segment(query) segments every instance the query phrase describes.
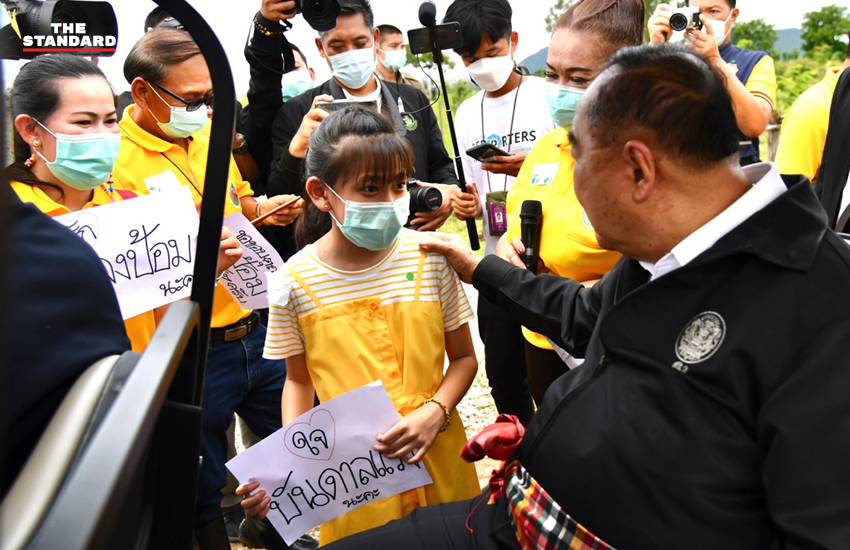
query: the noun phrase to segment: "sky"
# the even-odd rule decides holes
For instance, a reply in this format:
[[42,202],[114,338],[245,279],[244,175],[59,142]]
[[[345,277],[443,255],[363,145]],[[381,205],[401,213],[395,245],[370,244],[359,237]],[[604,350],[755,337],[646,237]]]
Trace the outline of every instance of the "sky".
[[[249,74],[243,51],[253,17],[261,4],[260,0],[189,0],[190,4],[206,19],[221,41],[230,61],[237,97],[247,91]],[[100,64],[117,93],[129,89],[122,72],[123,61],[133,44],[142,36],[144,18],[156,5],[150,0],[111,0],[119,25],[118,49],[114,57],[101,59]],[[807,0],[803,2],[788,0],[738,0],[741,21],[763,18],[777,29],[800,28],[805,13],[833,4],[842,4],[847,0]],[[520,37],[515,58],[521,60],[548,46],[549,36],[545,29],[544,20],[555,0],[510,0],[514,9],[513,24]],[[371,0],[376,24],[390,23],[405,31],[422,26],[418,22],[418,9],[420,2],[415,0]],[[320,57],[314,44],[316,33],[300,15],[291,20],[294,26],[287,34],[287,38],[306,52],[308,63],[317,71],[317,81],[321,82],[329,78],[330,72],[324,59]],[[6,80],[13,78],[22,63],[5,61],[4,73]],[[459,67],[446,75],[449,80],[466,77],[459,58],[450,52]],[[437,16],[439,22],[452,0],[436,0]]]

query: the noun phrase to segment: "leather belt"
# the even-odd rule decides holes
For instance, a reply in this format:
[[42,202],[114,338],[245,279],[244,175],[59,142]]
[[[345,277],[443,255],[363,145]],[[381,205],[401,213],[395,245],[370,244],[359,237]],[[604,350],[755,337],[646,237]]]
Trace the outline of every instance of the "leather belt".
[[256,312],[252,312],[249,316],[233,324],[219,328],[212,328],[210,332],[210,341],[220,341],[229,342],[238,340],[246,336],[259,325],[259,317]]

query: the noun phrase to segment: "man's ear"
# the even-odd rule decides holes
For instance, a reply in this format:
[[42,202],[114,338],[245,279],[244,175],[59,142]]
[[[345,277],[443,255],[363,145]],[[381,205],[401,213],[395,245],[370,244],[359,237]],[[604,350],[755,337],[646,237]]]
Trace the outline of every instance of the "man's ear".
[[319,210],[326,212],[330,210],[329,194],[323,182],[318,178],[312,175],[305,183],[305,189],[309,197]]
[[637,140],[631,140],[624,145],[622,154],[624,162],[628,169],[632,185],[632,198],[637,203],[643,203],[649,199],[655,188],[657,170],[654,156],[651,150],[644,142]]
[[315,72],[313,68],[309,68],[308,70],[312,81],[315,83],[315,78],[316,80],[315,73]]
[[376,27],[374,30],[374,35],[373,37],[374,41],[374,45],[378,47],[379,48],[381,47],[380,36],[381,36],[380,29]]
[[731,23],[735,23],[739,15],[739,10],[737,7],[732,10],[731,15],[730,21]]
[[321,57],[325,58],[327,57],[321,40],[318,36],[315,39],[315,43],[318,51],[319,51]]
[[512,31],[509,39],[510,41],[512,52],[512,59],[515,55],[517,50],[518,44],[518,32],[516,31]]
[[147,110],[150,108],[151,98],[151,93],[144,79],[140,77],[136,77],[131,84],[131,94],[136,105],[143,110]]

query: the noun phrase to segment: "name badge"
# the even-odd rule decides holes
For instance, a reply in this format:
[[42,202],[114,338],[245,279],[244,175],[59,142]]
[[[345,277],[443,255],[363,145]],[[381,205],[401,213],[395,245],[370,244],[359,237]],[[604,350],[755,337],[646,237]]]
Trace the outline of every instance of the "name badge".
[[170,170],[166,170],[166,171],[144,179],[145,186],[151,194],[173,189],[177,189],[181,187],[181,185],[174,173]]
[[560,166],[560,163],[553,163],[549,164],[535,164],[533,167],[533,172],[530,184],[533,185],[550,185],[554,182]]

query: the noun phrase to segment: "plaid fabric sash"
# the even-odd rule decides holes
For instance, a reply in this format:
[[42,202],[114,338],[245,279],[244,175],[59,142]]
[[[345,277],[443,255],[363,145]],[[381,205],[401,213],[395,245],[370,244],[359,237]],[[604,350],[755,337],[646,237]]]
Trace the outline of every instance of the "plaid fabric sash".
[[568,515],[548,493],[531,477],[515,457],[504,466],[504,493],[507,497],[518,540],[524,550],[616,550],[594,535]]

